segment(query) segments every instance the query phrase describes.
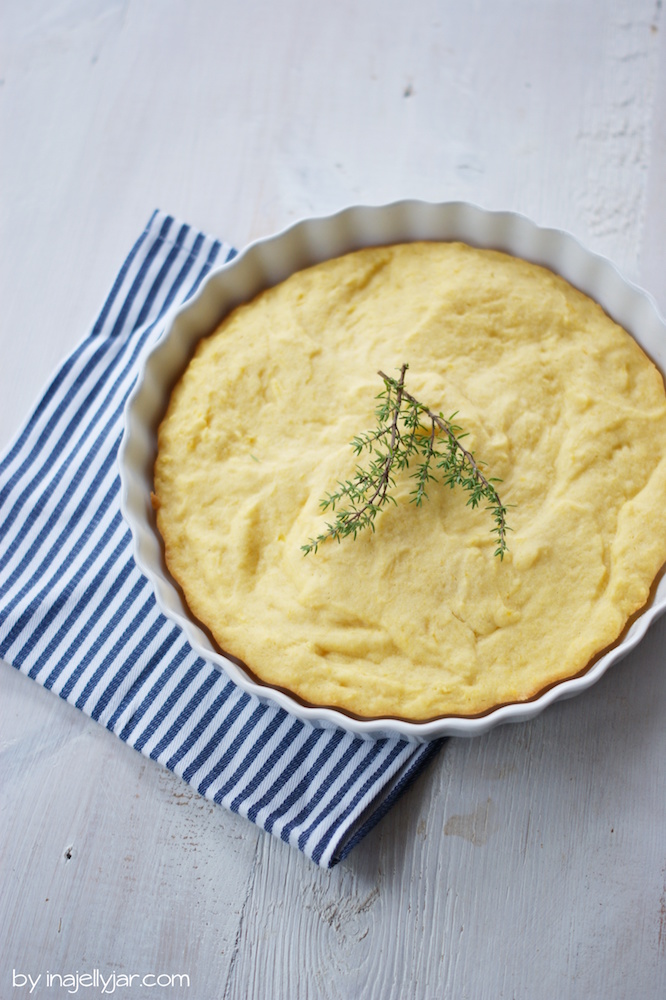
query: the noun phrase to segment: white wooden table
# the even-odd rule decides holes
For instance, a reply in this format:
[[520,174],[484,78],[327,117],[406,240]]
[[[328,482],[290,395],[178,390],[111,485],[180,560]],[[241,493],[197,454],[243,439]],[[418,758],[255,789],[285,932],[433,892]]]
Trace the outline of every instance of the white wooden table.
[[[1,0],[0,137],[2,228],[0,279],[0,446],[9,442],[51,372],[89,327],[124,256],[156,206],[240,246],[305,214],[321,214],[354,202],[382,202],[405,196],[465,200],[524,212],[542,224],[563,227],[612,259],[666,308],[666,16],[660,0],[411,0],[281,0],[32,0]],[[532,723],[502,728],[472,741],[451,740],[430,768],[348,859],[328,874],[244,820],[202,800],[188,786],[4,663],[0,665],[0,999],[28,996],[21,975],[43,976],[32,996],[65,998],[68,990],[45,986],[46,972],[187,974],[191,985],[130,989],[115,996],[214,998],[367,998],[371,1000],[535,1000],[559,998],[657,1000],[666,994],[666,622],[663,617],[640,647],[584,696],[554,706]]]

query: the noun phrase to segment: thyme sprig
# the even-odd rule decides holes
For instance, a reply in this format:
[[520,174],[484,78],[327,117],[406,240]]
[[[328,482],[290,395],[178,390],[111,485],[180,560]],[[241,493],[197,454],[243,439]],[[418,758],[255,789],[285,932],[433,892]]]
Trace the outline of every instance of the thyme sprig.
[[492,529],[497,545],[494,555],[502,559],[507,549],[507,506],[503,504],[495,487],[502,480],[485,476],[473,454],[460,442],[467,436],[454,421],[456,412],[448,419],[432,410],[406,391],[404,383],[408,364],[403,364],[397,379],[378,371],[384,383],[376,409],[377,429],[357,435],[351,443],[357,457],[367,450],[372,457],[368,467],[357,466],[353,478],[338,483],[338,490],[327,494],[320,502],[321,509],[335,511],[335,520],[327,525],[325,531],[301,547],[304,554],[317,551],[319,545],[329,539],[338,541],[350,535],[354,538],[364,528],[375,530],[374,519],[385,506],[396,501],[390,491],[395,485],[394,473],[408,468],[412,458],[420,458],[417,469],[411,475],[415,482],[410,501],[419,507],[428,497],[428,483],[440,481],[451,488],[458,486],[469,492],[468,505],[475,509],[484,499],[495,523]]

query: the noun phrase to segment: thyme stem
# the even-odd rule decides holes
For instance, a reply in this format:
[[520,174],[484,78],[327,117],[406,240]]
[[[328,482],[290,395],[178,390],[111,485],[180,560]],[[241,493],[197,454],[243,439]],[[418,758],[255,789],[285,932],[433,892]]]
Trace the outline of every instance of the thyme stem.
[[[339,541],[350,534],[355,538],[359,531],[367,527],[374,531],[374,521],[377,514],[388,502],[396,502],[388,489],[394,485],[393,471],[408,468],[410,459],[416,455],[421,458],[417,471],[411,474],[417,484],[410,498],[418,507],[427,498],[426,483],[438,480],[432,469],[433,460],[443,473],[442,483],[451,487],[458,485],[470,493],[467,503],[475,508],[484,498],[496,524],[492,530],[498,540],[495,555],[502,559],[507,549],[506,507],[501,501],[494,484],[502,481],[483,474],[472,452],[461,443],[461,428],[453,423],[454,414],[448,420],[412,396],[404,387],[407,364],[403,364],[397,379],[378,371],[384,383],[384,390],[377,398],[380,402],[376,409],[378,429],[360,435],[351,442],[357,456],[364,450],[376,455],[367,470],[358,466],[353,479],[338,483],[338,492],[329,493],[319,502],[322,509],[336,511],[335,522],[327,524],[325,531],[301,547],[304,554],[317,551],[319,544],[329,539]],[[446,437],[446,451],[437,449],[438,430]],[[430,421],[429,429],[424,428],[421,421],[424,416]],[[343,500],[348,504],[342,509],[335,509]],[[388,435],[388,444],[382,445]]]

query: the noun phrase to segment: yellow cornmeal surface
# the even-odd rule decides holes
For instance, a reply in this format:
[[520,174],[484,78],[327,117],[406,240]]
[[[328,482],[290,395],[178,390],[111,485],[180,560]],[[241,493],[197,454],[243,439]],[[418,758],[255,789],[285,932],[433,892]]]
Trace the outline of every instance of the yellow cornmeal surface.
[[[181,585],[193,614],[206,624],[224,650],[245,662],[264,681],[289,689],[309,703],[339,706],[363,716],[398,716],[413,719],[481,713],[497,704],[528,699],[546,685],[576,673],[620,634],[629,616],[646,602],[652,582],[666,558],[666,402],[662,377],[633,340],[593,302],[548,271],[508,256],[457,244],[421,244],[363,250],[301,272],[232,313],[215,334],[204,340],[174,392],[160,431],[155,476],[155,506],[170,571]],[[374,427],[379,368],[395,375],[403,362],[409,363],[406,388],[432,409],[455,417],[469,435],[465,443],[501,483],[498,489],[509,510],[509,551],[502,562],[495,556],[491,514],[466,506],[467,493],[431,484],[423,507],[409,503],[409,472],[397,479],[397,503],[378,516],[375,532],[321,545],[317,554],[302,555],[301,546],[326,528],[318,500],[354,473],[357,460],[349,443],[356,434]]]

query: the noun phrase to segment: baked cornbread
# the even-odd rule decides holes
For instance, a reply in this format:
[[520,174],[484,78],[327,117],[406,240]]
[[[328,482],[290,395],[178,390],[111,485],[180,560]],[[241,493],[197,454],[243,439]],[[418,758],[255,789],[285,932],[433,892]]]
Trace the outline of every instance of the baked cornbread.
[[[527,700],[552,683],[582,671],[594,656],[617,639],[631,615],[646,603],[652,583],[666,559],[666,396],[662,376],[632,338],[588,298],[546,269],[503,254],[452,243],[417,243],[362,250],[305,270],[232,312],[213,335],[203,340],[174,391],[160,429],[154,477],[154,504],[169,570],[181,586],[189,607],[225,652],[243,661],[254,675],[313,704],[336,706],[363,717],[393,716],[420,721],[443,715],[478,715],[502,703]],[[358,462],[348,444],[355,435],[374,426],[379,369],[394,374],[408,362],[410,392],[437,412],[452,413],[468,434],[466,444],[494,477],[509,511],[509,552],[498,560],[488,513],[467,506],[465,492],[431,486],[423,507],[408,502],[413,483],[407,472],[396,481],[396,503],[378,516],[375,529],[304,556],[301,546],[326,528],[319,500],[353,473]]]

